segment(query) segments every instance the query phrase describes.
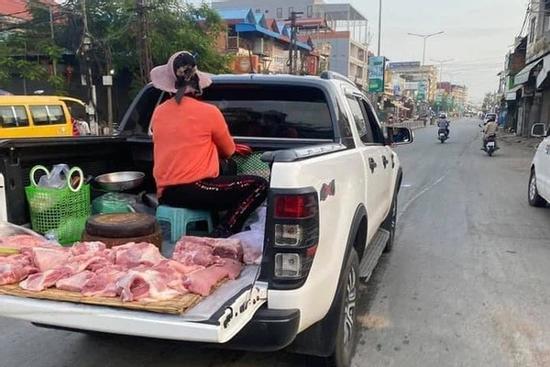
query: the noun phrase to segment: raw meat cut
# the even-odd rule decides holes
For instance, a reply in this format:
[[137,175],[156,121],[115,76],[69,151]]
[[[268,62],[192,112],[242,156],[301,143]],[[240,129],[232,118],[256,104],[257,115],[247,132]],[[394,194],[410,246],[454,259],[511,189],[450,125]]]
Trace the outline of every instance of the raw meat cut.
[[37,268],[42,272],[49,270],[51,270],[66,264],[68,259],[69,259],[70,253],[67,249],[60,247],[56,248],[50,247],[34,247],[31,251],[33,261]]
[[196,264],[196,265],[209,266],[219,262],[221,258],[228,258],[240,261],[243,259],[243,250],[239,239],[220,239],[186,236],[181,238],[176,245],[173,253],[172,258],[187,265]]
[[90,255],[94,255],[98,253],[103,253],[106,249],[106,245],[101,242],[80,242],[71,247],[70,251],[73,256],[77,256],[89,254]]
[[242,266],[240,262],[230,259],[224,259],[221,263],[209,267],[202,270],[198,270],[187,275],[183,285],[191,292],[204,296],[208,296],[211,292],[212,288],[222,280],[226,278],[235,279],[239,276]]
[[185,280],[185,275],[197,270],[204,269],[204,267],[197,265],[188,266],[173,260],[164,260],[159,264],[153,267],[152,269],[159,272],[162,276],[168,287],[177,291],[182,294],[187,293],[187,290],[183,284],[184,278]]
[[73,270],[69,267],[59,267],[54,269],[45,271],[40,273],[36,273],[31,275],[26,279],[19,284],[21,288],[31,291],[41,291],[47,288],[54,286],[59,280],[73,275]]
[[213,254],[219,256],[222,258],[226,258],[235,260],[243,262],[243,249],[241,244],[238,239],[216,239],[212,244],[214,250]]
[[95,272],[95,276],[88,280],[85,284],[82,290],[82,294],[85,296],[112,297],[116,297],[119,293],[118,292],[117,281],[126,274],[126,269],[121,266],[113,265],[115,266],[108,266]]
[[135,267],[141,265],[145,265],[152,266],[156,265],[165,259],[160,253],[158,248],[154,245],[149,243],[129,243],[124,245],[113,247],[113,249],[115,256],[115,264],[123,265],[129,268]]
[[46,239],[40,237],[29,235],[14,235],[6,237],[0,239],[1,246],[21,249],[24,248],[32,248],[32,247],[48,245],[48,243]]
[[181,293],[167,286],[165,276],[158,271],[149,269],[141,271],[131,270],[124,276],[118,280],[117,284],[120,289],[121,300],[124,302],[139,301],[149,301],[168,300],[177,296]]
[[186,265],[194,265],[209,266],[218,262],[221,258],[213,254],[214,248],[201,238],[193,237],[183,237],[176,245],[172,257],[173,259]]
[[58,289],[75,292],[81,292],[85,284],[91,279],[97,275],[90,271],[86,270],[81,272],[67,278],[62,279],[56,282],[55,286]]
[[6,257],[0,257],[0,285],[12,284],[19,282],[28,276],[30,274],[39,271],[33,266],[32,261],[29,256],[23,255],[13,255]]

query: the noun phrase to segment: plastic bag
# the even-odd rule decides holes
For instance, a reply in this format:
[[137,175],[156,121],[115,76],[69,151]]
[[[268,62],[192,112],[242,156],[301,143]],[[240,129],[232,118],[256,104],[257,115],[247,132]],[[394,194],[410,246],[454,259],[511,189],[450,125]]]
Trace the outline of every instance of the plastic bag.
[[70,169],[67,164],[58,164],[54,165],[52,171],[40,177],[38,184],[38,186],[42,187],[53,188],[61,189],[67,187],[67,177],[69,173]]
[[265,233],[266,213],[266,207],[261,207],[255,211],[247,221],[243,227],[251,229],[236,234],[230,237],[232,239],[236,239],[240,240],[243,247],[244,259],[244,263],[249,265],[254,264],[260,264],[262,258]]
[[2,221],[0,221],[0,238],[5,237],[17,235],[29,235],[38,237],[42,238],[42,236],[35,232],[27,228],[20,226],[15,225],[8,222]]

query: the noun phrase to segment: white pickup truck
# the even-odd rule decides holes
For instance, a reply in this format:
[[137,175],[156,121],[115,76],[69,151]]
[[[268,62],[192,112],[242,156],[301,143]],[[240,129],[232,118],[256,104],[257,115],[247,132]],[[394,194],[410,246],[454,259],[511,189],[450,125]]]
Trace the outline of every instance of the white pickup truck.
[[[412,132],[405,128],[383,129],[368,99],[353,83],[338,74],[326,72],[319,77],[245,75],[217,76],[201,98],[221,108],[236,142],[251,146],[271,168],[263,259],[259,267],[246,269],[238,280],[226,283],[212,295],[181,316],[166,315],[96,306],[0,295],[0,316],[26,320],[42,326],[216,344],[240,349],[270,351],[288,347],[295,352],[326,357],[332,366],[350,366],[357,339],[356,307],[359,279],[368,279],[383,252],[391,249],[395,234],[397,197],[402,176],[399,160],[390,145],[412,143]],[[12,140],[0,141],[0,211],[8,221],[18,224],[29,222],[23,189],[31,166],[38,163],[50,165],[61,161],[82,167],[86,172],[93,175],[116,170],[141,170],[148,174],[146,185],[154,193],[154,183],[151,176],[152,144],[149,134],[150,117],[154,107],[169,96],[148,85],[130,106],[115,137],[92,137]]]

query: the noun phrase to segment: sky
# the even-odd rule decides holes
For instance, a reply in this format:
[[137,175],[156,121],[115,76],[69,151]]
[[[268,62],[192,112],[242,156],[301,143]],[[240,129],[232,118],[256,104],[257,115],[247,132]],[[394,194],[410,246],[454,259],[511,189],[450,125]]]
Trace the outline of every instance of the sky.
[[[470,100],[480,102],[486,93],[498,89],[498,78],[496,74],[503,69],[505,55],[513,44],[521,29],[527,6],[527,0],[383,0],[381,54],[393,61],[420,61],[422,57],[422,39],[408,36],[407,33],[429,34],[441,31],[446,32],[427,41],[426,62],[434,64],[433,60],[454,59],[443,66],[443,79],[456,84],[463,84],[468,87]],[[373,52],[377,53],[378,21],[378,0],[349,0],[353,5],[369,19],[371,41],[369,47]]]

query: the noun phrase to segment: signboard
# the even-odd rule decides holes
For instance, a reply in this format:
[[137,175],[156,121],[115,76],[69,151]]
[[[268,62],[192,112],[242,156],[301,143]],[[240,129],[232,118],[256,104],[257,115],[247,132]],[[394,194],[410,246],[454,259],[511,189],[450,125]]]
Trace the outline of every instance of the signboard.
[[404,85],[404,89],[407,90],[418,90],[419,88],[419,82],[405,82]]
[[420,81],[422,82],[418,82],[417,100],[420,101],[424,101],[426,100],[427,88],[427,83],[424,81]]
[[393,70],[396,69],[405,69],[416,68],[420,68],[421,64],[420,61],[411,61],[409,62],[394,62],[389,64],[389,68]]
[[373,56],[369,58],[369,68],[368,72],[369,86],[369,93],[384,93],[384,83],[385,61],[385,57]]

